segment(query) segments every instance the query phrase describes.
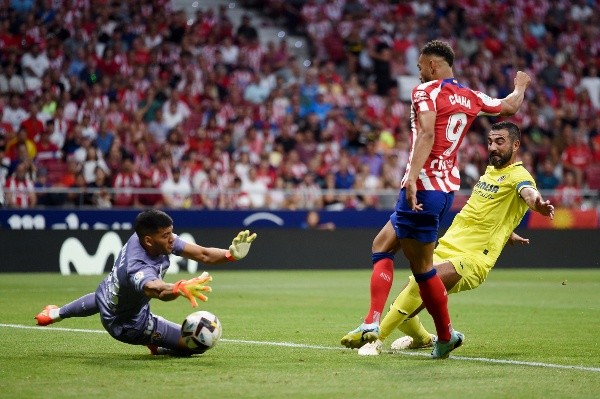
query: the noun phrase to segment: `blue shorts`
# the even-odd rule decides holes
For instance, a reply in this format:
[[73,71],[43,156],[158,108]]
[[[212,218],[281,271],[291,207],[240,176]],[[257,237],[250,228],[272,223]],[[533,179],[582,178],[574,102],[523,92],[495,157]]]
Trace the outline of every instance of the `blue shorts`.
[[448,193],[439,191],[429,190],[423,190],[417,191],[417,202],[423,204],[423,210],[415,212],[411,210],[406,199],[405,189],[402,189],[399,196],[394,213],[389,217],[398,239],[409,238],[425,243],[436,242],[440,223],[440,221],[451,207],[454,197],[454,192]]

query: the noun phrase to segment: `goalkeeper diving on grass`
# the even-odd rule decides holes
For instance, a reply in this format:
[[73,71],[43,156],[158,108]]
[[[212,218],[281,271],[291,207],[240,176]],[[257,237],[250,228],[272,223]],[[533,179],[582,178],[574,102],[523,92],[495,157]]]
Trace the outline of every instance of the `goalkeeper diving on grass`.
[[150,312],[150,301],[153,297],[163,301],[171,301],[181,296],[189,300],[193,308],[198,306],[197,300],[207,301],[206,295],[212,291],[210,284],[212,278],[207,271],[189,280],[181,280],[175,283],[168,283],[162,280],[170,264],[169,255],[173,254],[207,264],[217,264],[244,259],[257,235],[246,230],[240,232],[233,240],[228,249],[203,247],[193,243],[186,242],[173,233],[173,220],[167,213],[156,209],[149,209],[137,215],[134,226],[135,232],[122,248],[111,271],[95,291],[61,307],[47,305],[35,318],[38,325],[45,326],[72,317],[84,317],[99,314],[103,326],[112,337],[122,342],[134,345],[146,345],[153,354],[168,354],[176,356],[187,356],[199,352],[188,348],[181,335],[181,326]]
[[[440,239],[434,251],[434,265],[449,294],[475,289],[484,282],[497,260],[506,243],[515,244],[528,244],[529,240],[514,233],[528,209],[549,217],[554,218],[554,208],[537,190],[534,179],[521,162],[516,161],[520,143],[520,129],[512,122],[504,121],[492,125],[488,138],[489,165],[475,186],[466,204],[456,216],[448,230]],[[378,338],[372,342],[366,342],[357,336],[353,343],[355,348],[359,348],[358,355],[379,355],[383,347],[383,341],[397,328],[407,335],[400,338],[390,345],[392,350],[416,349],[433,347],[437,337],[426,330],[421,323],[417,315],[424,307],[419,291],[419,287],[412,275],[407,285],[395,300],[381,323]]]

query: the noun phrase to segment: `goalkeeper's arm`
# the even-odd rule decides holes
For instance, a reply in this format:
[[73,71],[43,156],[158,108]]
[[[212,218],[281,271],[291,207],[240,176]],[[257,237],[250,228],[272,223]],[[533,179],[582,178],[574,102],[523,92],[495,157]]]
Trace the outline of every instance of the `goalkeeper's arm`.
[[175,299],[180,296],[185,296],[191,303],[193,307],[197,306],[196,298],[206,302],[208,298],[204,295],[213,291],[209,285],[213,278],[206,271],[199,276],[188,280],[181,280],[174,283],[167,283],[159,279],[151,281],[145,284],[144,289],[144,294],[150,298],[156,298],[165,301],[170,301]]
[[206,264],[219,264],[231,261],[239,260],[245,257],[248,253],[252,243],[257,237],[256,233],[251,234],[248,230],[240,231],[232,241],[232,242],[228,249],[205,247],[192,243],[186,243],[180,256]]

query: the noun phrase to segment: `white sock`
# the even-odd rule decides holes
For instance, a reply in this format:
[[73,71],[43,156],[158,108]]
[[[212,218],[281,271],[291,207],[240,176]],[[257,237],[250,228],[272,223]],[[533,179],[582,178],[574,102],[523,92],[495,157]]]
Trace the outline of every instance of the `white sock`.
[[50,309],[49,314],[50,318],[55,321],[59,321],[63,319],[59,316],[60,308],[55,308],[57,309]]

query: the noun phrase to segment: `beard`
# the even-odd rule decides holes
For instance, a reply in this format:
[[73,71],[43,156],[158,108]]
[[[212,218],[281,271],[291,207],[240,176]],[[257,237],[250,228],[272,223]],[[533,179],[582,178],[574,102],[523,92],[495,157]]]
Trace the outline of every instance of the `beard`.
[[512,157],[513,153],[512,147],[509,151],[504,154],[494,153],[495,154],[490,154],[489,159],[489,163],[496,168],[499,169],[507,165],[510,161]]

